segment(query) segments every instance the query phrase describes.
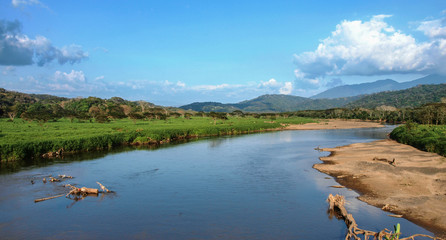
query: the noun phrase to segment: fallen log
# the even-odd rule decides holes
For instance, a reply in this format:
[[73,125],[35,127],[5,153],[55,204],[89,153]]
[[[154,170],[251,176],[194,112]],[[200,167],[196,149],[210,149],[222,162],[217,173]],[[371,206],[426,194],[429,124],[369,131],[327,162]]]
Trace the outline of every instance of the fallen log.
[[65,194],[62,194],[54,196],[44,198],[36,199],[34,201],[35,203],[44,201],[60,197],[65,196]]
[[[67,187],[71,188],[71,189],[67,194],[63,194],[55,196],[37,199],[34,200],[34,202],[39,202],[64,196],[71,199],[71,197],[76,200],[82,199],[87,196],[89,195],[93,195],[97,196],[100,193],[110,193],[112,192],[103,185],[101,183],[97,182],[100,186],[102,190],[103,191],[99,191],[99,189],[95,188],[91,188],[83,187],[79,188],[75,186],[68,184],[62,186]],[[50,177],[50,178],[50,181],[54,178]]]
[[382,158],[374,157],[373,160],[376,161],[380,161],[385,162],[395,167],[396,167],[395,163],[395,159],[394,157],[392,161],[391,161],[386,158]]
[[362,239],[357,235],[363,235],[365,240],[368,240],[370,236],[375,240],[395,239],[404,240],[415,240],[415,237],[423,237],[432,239],[437,240],[442,240],[442,238],[433,237],[428,235],[422,234],[415,234],[411,236],[404,238],[399,238],[400,233],[399,230],[399,223],[397,228],[395,229],[395,233],[387,229],[382,230],[379,232],[370,231],[359,228],[355,220],[352,215],[348,213],[344,206],[345,204],[345,198],[342,196],[329,194],[327,200],[329,203],[329,209],[330,217],[334,215],[339,219],[343,219],[346,225],[348,231],[346,235],[345,240],[356,239],[354,240],[358,240]]

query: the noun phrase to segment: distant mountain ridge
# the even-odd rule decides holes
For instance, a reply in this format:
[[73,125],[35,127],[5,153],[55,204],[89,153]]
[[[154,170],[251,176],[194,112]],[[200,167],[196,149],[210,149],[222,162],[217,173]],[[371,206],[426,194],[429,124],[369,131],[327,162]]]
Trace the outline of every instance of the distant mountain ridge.
[[[374,82],[350,85],[346,85],[333,88],[314,96],[310,98],[288,95],[273,94],[263,95],[253,99],[244,101],[238,103],[226,104],[215,102],[197,102],[179,107],[186,110],[202,111],[207,112],[213,111],[216,112],[232,112],[236,110],[240,110],[246,112],[282,112],[306,110],[317,110],[333,108],[347,107],[352,108],[357,107],[374,108],[383,105],[399,107],[415,107],[430,102],[436,102],[440,101],[438,96],[446,97],[441,90],[445,89],[442,83],[446,83],[446,76],[434,75],[428,75],[428,76],[406,82],[400,83],[390,79],[380,80]],[[415,90],[413,88],[421,85],[424,86]]]
[[197,102],[179,107],[185,110],[189,110],[209,112],[211,111],[218,112],[232,112],[236,110],[240,110],[246,112],[284,112],[304,110],[317,110],[340,107],[348,103],[356,100],[360,98],[359,96],[331,99],[313,99],[302,97],[289,95],[275,94],[266,94],[253,99],[231,104],[226,104],[215,102]]
[[373,82],[357,84],[347,85],[340,86],[329,89],[321,93],[315,95],[311,97],[313,99],[330,98],[348,97],[367,94],[371,94],[385,91],[389,91],[402,90],[417,86],[417,85],[438,84],[446,83],[446,76],[436,75],[428,75],[428,76],[413,80],[413,81],[404,82],[400,83],[390,79],[380,80]]

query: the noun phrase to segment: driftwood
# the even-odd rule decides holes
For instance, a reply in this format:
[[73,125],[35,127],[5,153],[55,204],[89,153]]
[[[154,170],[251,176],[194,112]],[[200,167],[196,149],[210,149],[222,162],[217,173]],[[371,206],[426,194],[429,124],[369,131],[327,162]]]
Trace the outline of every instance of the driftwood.
[[98,189],[84,187],[80,188],[70,185],[65,185],[71,188],[70,192],[66,194],[66,197],[69,198],[72,196],[74,196],[74,198],[82,197],[83,198],[89,195],[89,194],[98,195],[99,191]]
[[103,192],[111,193],[109,192],[112,192],[105,187],[105,186],[98,182],[96,182],[101,188]]
[[395,163],[395,159],[394,157],[392,161],[391,161],[386,158],[382,158],[374,157],[373,160],[378,161],[386,162],[387,163],[395,167],[396,167]]
[[52,199],[60,197],[65,196],[65,194],[61,194],[59,195],[53,196],[44,198],[36,199],[34,201],[35,203],[43,201]]
[[[39,202],[64,196],[71,199],[78,200],[82,199],[89,195],[96,195],[96,196],[100,193],[109,193],[113,192],[108,189],[102,184],[98,182],[96,183],[101,187],[101,192],[99,189],[95,188],[91,188],[83,187],[79,188],[70,184],[63,185],[65,186],[63,187],[68,187],[72,189],[66,194],[63,194],[45,198],[35,199],[34,202]],[[60,179],[55,179],[57,178],[50,177],[50,182],[60,181]],[[63,175],[59,175],[60,178],[72,178],[74,177]],[[46,180],[44,177],[44,182],[45,184]]]
[[54,152],[49,152],[42,155],[42,158],[56,158],[56,157],[58,158],[63,156],[63,152],[64,152],[63,148],[60,149]]
[[345,237],[345,240],[355,239],[356,240],[362,240],[358,235],[364,235],[364,240],[368,240],[370,236],[375,240],[393,239],[406,240],[415,240],[415,237],[423,237],[432,239],[437,240],[442,240],[441,238],[433,237],[428,235],[422,234],[417,234],[404,238],[393,238],[400,234],[394,233],[387,229],[377,232],[366,230],[359,228],[355,220],[352,215],[348,213],[344,206],[345,204],[345,198],[342,196],[329,194],[327,200],[329,203],[329,209],[330,217],[334,215],[339,219],[343,219],[347,227],[348,232]]
[[62,179],[67,178],[71,179],[74,177],[67,175],[58,175],[60,179],[61,178]]
[[50,177],[50,182],[60,182],[61,180],[50,176],[49,179]]

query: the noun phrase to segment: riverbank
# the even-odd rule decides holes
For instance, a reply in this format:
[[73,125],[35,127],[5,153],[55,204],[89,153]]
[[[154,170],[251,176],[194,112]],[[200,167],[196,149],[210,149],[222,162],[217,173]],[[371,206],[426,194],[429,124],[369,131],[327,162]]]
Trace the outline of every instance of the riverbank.
[[393,213],[401,215],[405,218],[412,221],[441,236],[446,237],[446,158],[433,153],[424,152],[410,146],[398,143],[392,140],[381,140],[367,143],[359,143],[333,148],[325,148],[321,150],[331,152],[330,156],[320,158],[324,163],[314,165],[315,169],[332,176],[341,184],[360,193],[359,199],[372,205]]
[[284,128],[286,130],[313,130],[334,129],[343,129],[362,128],[366,128],[385,127],[381,123],[377,122],[357,120],[348,120],[334,119],[330,119],[328,120],[319,120],[318,122],[312,123],[301,124],[299,125],[293,124],[289,125]]
[[67,119],[60,119],[48,122],[25,121],[21,119],[10,121],[6,119],[0,119],[0,162],[27,160],[43,157],[60,157],[61,155],[87,151],[104,150],[123,145],[155,145],[183,139],[213,136],[234,135],[281,130],[285,124],[302,124],[315,121],[309,118],[291,117],[287,118],[279,117],[273,121],[251,117],[230,117],[224,120],[219,120],[206,117],[195,116],[190,118],[170,118],[166,120],[137,120],[123,119],[102,123],[91,121],[71,121]]

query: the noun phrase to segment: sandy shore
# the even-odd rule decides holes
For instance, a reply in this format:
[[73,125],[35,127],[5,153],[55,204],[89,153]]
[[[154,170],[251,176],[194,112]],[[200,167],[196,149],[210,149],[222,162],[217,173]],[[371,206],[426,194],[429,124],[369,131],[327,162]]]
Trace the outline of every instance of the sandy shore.
[[[373,205],[384,209],[395,214],[400,214],[404,217],[420,225],[442,237],[446,237],[446,158],[433,153],[424,152],[407,145],[400,144],[392,140],[381,140],[368,143],[358,143],[340,147],[322,149],[331,152],[330,156],[320,158],[324,163],[314,165],[315,169],[335,177],[339,183],[360,193],[359,199]],[[389,163],[395,159],[394,164]]]
[[329,120],[322,120],[321,119],[319,123],[310,123],[298,125],[295,125],[291,124],[284,128],[286,130],[310,130],[331,129],[341,129],[362,128],[383,127],[385,126],[381,124],[376,122],[372,122],[357,120],[347,120],[331,119]]

